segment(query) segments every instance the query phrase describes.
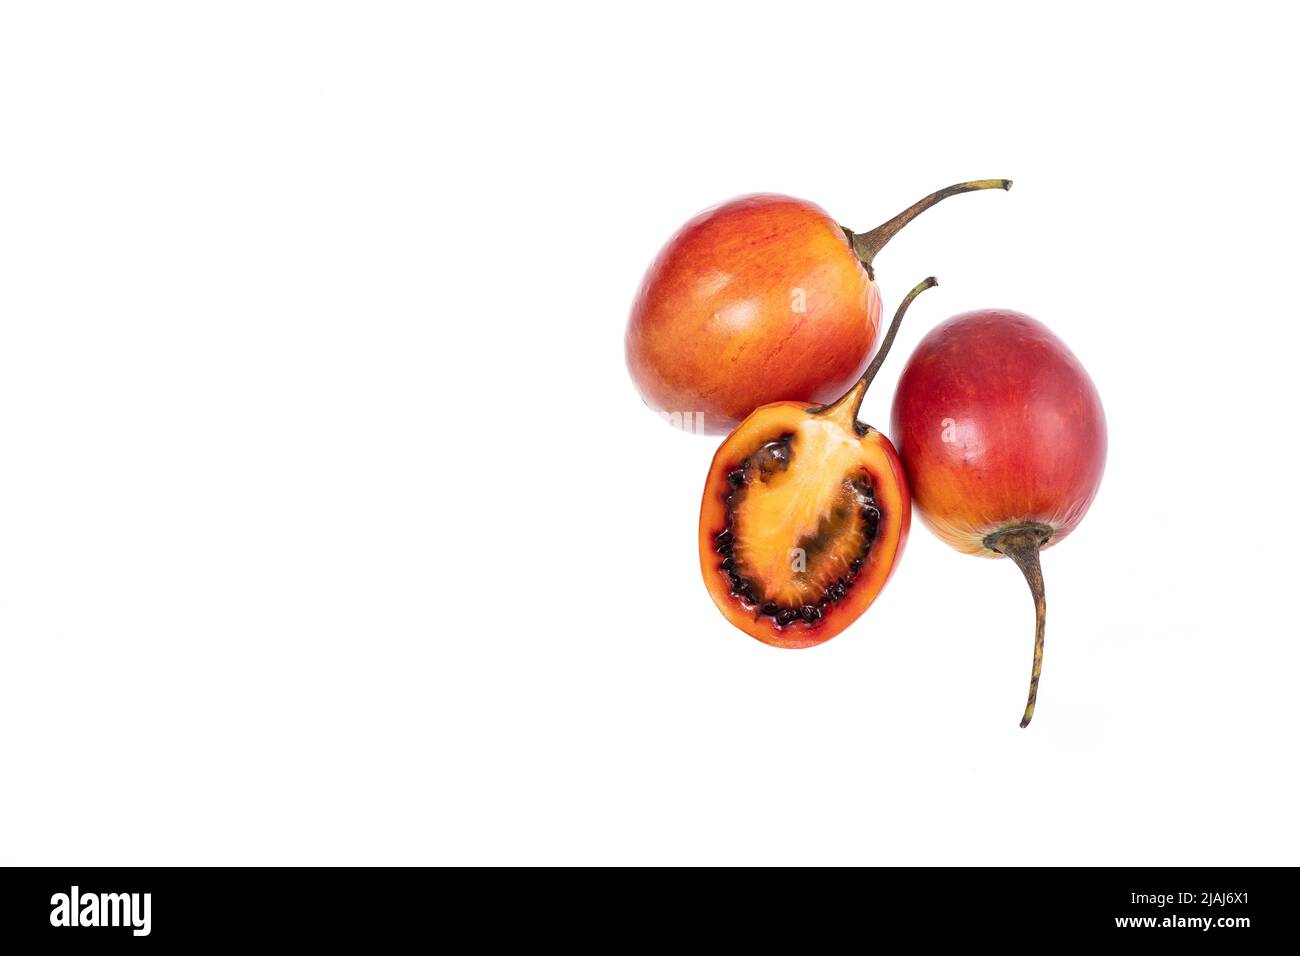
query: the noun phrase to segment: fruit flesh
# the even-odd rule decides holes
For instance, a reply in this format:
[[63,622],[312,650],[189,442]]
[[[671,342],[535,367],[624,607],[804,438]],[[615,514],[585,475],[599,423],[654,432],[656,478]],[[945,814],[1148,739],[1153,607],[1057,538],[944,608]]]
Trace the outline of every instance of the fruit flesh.
[[698,215],[669,240],[645,276],[633,306],[625,338],[626,359],[635,384],[648,405],[659,412],[688,415],[708,433],[725,434],[754,409],[772,401],[801,397],[812,403],[830,402],[849,388],[865,368],[880,324],[881,304],[877,286],[857,258],[842,228],[816,204],[786,196],[762,194],[738,198]]
[[[754,587],[761,587],[760,601],[786,608],[816,607],[836,581],[850,573],[850,563],[868,551],[876,534],[879,515],[869,483],[860,466],[860,453],[833,429],[814,421],[784,441],[764,446],[757,455],[771,458],[770,445],[775,444],[784,465],[770,470],[763,461],[744,470],[754,477],[746,479],[730,494],[729,525],[736,542],[732,553],[736,572]],[[822,463],[818,469],[789,468],[792,458],[813,457]],[[801,559],[791,560],[792,551]]]
[[962,552],[997,558],[986,542],[987,536],[1022,525],[1050,529],[1044,548],[1060,542],[1078,525],[1096,494],[1104,468],[1107,442],[1104,414],[1098,394],[1082,365],[1058,338],[1034,318],[1009,310],[983,310],[957,315],[933,329],[918,346],[901,374],[892,411],[892,431],[898,443],[913,497],[925,523],[944,541]]
[[[839,633],[866,610],[887,581],[902,552],[910,522],[910,502],[897,456],[885,435],[868,428],[862,435],[842,418],[810,415],[808,403],[783,402],[762,407],[748,418],[716,454],[706,485],[701,513],[699,546],[702,572],[714,602],[733,624],[765,643],[790,648],[815,646]],[[773,457],[774,443],[787,449]]]

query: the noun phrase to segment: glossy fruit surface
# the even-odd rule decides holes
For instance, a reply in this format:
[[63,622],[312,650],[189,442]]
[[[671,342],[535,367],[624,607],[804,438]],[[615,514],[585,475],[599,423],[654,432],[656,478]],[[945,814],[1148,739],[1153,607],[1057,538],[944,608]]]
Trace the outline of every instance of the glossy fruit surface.
[[1011,310],[980,310],[957,315],[933,329],[917,347],[900,376],[892,411],[892,428],[921,517],[941,539],[962,552],[997,557],[984,543],[988,535],[1013,524],[1036,523],[1052,530],[1047,547],[1064,539],[1079,523],[1095,496],[1104,469],[1107,443],[1105,419],[1099,396],[1086,371],[1066,346],[1039,321]]
[[1017,311],[988,309],[956,315],[930,332],[913,353],[900,377],[892,412],[893,429],[915,501],[924,521],[944,541],[967,554],[1011,558],[1024,574],[1034,600],[1036,615],[1035,648],[1028,701],[1020,726],[1027,726],[1034,714],[1043,658],[1046,606],[1039,552],[1064,540],[1079,524],[1097,493],[1106,460],[1107,441],[1105,418],[1098,393],[1084,368],[1066,346],[1040,322]]
[[851,234],[814,203],[784,195],[763,194],[740,197],[701,213],[682,227],[661,250],[645,276],[633,304],[625,335],[626,361],[635,384],[648,406],[692,430],[724,435],[758,406],[782,400],[828,403],[844,392],[863,372],[877,337],[882,305],[872,266],[874,255],[913,217],[948,196],[974,190],[1009,187],[1009,180],[988,180],[961,184],[933,193],[870,233]]
[[932,279],[915,288],[900,307],[884,346],[863,377],[833,404],[812,407],[806,402],[773,402],[754,411],[721,445],[710,467],[701,504],[698,546],[703,578],[714,603],[733,625],[761,641],[779,647],[804,648],[829,640],[863,614],[884,587],[901,557],[910,525],[910,498],[898,455],[885,435],[856,421],[863,397],[912,298],[934,283]]
[[881,307],[878,289],[852,251],[844,232],[823,210],[809,202],[778,195],[755,195],[732,200],[693,219],[667,244],[647,274],[636,299],[626,335],[626,355],[632,375],[646,402],[661,412],[702,413],[706,432],[727,432],[749,412],[777,396],[827,402],[844,392],[862,373],[877,335]]

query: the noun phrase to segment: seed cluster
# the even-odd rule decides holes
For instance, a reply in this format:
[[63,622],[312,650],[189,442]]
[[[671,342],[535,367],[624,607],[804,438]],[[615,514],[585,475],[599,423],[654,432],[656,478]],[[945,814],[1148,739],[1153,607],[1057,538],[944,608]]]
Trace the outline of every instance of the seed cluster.
[[863,542],[860,553],[850,563],[848,572],[830,584],[817,604],[787,605],[763,599],[760,586],[742,575],[737,567],[734,555],[734,509],[745,486],[754,480],[764,481],[775,470],[784,470],[790,462],[789,434],[776,441],[765,444],[740,467],[728,473],[726,479],[731,490],[724,498],[727,508],[727,526],[714,536],[716,552],[723,557],[720,568],[729,578],[733,596],[756,609],[760,615],[771,617],[779,628],[802,622],[810,626],[820,620],[828,606],[842,600],[851,588],[873,544],[879,528],[880,515],[870,483],[859,480],[851,483],[859,504],[859,516],[863,523]]

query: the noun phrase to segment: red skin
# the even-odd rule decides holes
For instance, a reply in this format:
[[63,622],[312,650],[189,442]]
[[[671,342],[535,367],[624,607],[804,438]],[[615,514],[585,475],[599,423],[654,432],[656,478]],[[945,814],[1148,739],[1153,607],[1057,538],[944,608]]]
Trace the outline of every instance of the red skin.
[[901,375],[892,410],[892,429],[917,508],[923,519],[940,538],[962,552],[997,557],[983,543],[987,534],[1025,523],[1044,524],[1053,530],[1046,547],[1061,541],[1078,525],[1097,492],[1105,463],[1107,444],[1105,419],[1100,399],[1086,371],[1066,346],[1042,324],[1021,312],[989,309],[958,314],[932,330],[918,346]]
[[[876,339],[881,310],[879,290],[853,252],[841,227],[816,204],[786,196],[762,194],[737,198],[699,214],[670,239],[647,272],[632,308],[625,339],[628,368],[645,402],[656,411],[681,414],[689,428],[725,435],[757,407],[784,399],[827,404],[842,395],[864,371]],[[804,312],[795,311],[797,290],[802,290]]]

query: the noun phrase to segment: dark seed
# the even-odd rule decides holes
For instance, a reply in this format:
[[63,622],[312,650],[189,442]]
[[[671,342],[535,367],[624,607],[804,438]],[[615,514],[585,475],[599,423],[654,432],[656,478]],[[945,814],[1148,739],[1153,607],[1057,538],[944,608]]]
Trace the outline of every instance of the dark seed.
[[780,610],[776,617],[776,623],[781,626],[787,626],[795,620],[796,612],[788,608]]
[[721,546],[728,544],[732,541],[733,535],[730,528],[726,528],[715,535],[715,541]]
[[726,557],[721,563],[721,568],[725,571],[730,571],[735,567],[735,563],[733,557]]
[[855,558],[850,565],[850,569],[853,574],[859,571],[861,567],[863,562],[861,558]]
[[821,618],[822,614],[821,610],[817,607],[813,605],[805,605],[800,608],[799,614],[805,622],[811,623]]
[[733,488],[737,488],[744,483],[744,471],[737,469],[727,474],[727,481]]
[[761,612],[764,615],[771,616],[775,616],[779,613],[779,608],[774,602],[768,602],[762,607]]
[[868,539],[874,539],[877,532],[880,516],[879,512],[874,509],[869,508],[863,510],[862,516],[864,520],[864,530]]

